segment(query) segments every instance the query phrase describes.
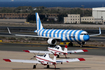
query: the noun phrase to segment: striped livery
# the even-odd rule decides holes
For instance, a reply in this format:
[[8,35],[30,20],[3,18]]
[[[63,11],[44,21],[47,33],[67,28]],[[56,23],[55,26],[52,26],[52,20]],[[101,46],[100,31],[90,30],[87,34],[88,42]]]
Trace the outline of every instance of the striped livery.
[[86,31],[80,30],[71,30],[57,29],[44,29],[40,20],[38,13],[36,13],[36,20],[37,30],[34,31],[37,32],[37,35],[43,37],[51,38],[56,39],[60,39],[62,41],[70,41],[73,42],[71,41],[81,42],[88,41],[89,40],[89,36]]
[[38,36],[49,37],[50,38],[54,38],[61,39],[61,41],[77,41],[81,42],[84,41],[88,41],[89,39],[89,35],[87,35],[87,32],[82,30],[70,30],[56,29],[42,29],[37,31]]

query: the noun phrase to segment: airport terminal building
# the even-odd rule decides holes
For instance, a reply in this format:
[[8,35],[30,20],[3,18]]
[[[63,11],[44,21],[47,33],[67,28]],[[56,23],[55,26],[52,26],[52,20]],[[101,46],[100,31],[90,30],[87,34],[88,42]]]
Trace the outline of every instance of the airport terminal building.
[[64,23],[80,23],[80,14],[68,14],[68,17],[64,17]]
[[[88,22],[97,23],[95,24],[99,23],[104,24],[105,22],[105,7],[101,7],[97,8],[92,8],[92,16],[87,16],[80,17],[80,15],[81,14],[68,14],[68,16],[66,17],[64,17],[64,23],[77,23],[78,24],[82,22]],[[80,18],[77,18],[79,15]],[[75,17],[75,18],[71,18],[71,17]]]
[[[104,25],[105,21],[105,7],[100,7],[98,8],[92,8],[92,16],[96,19],[101,19]],[[97,22],[97,21],[96,20],[96,22]]]

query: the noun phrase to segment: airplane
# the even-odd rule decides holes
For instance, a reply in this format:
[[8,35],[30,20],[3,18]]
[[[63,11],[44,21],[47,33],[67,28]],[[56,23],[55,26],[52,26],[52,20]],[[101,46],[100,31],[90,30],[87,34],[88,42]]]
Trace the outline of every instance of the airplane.
[[[38,34],[36,35],[38,36],[33,35],[29,35],[15,34],[13,35],[17,36],[32,37],[36,37],[47,38],[48,39],[47,42],[49,45],[54,45],[58,42],[57,41],[67,42],[71,42],[68,44],[68,46],[73,46],[73,43],[72,42],[76,42],[81,45],[79,46],[82,47],[88,40],[89,42],[90,37],[92,36],[96,36],[101,35],[101,30],[99,27],[99,34],[97,34],[89,35],[88,32],[87,32],[83,30],[75,30],[67,29],[69,30],[65,29],[44,29],[43,27],[39,16],[37,12],[36,14],[36,22],[37,30],[33,31]],[[8,29],[7,27],[9,34],[11,34],[10,29],[9,31],[9,27]]]
[[61,64],[65,63],[68,62],[66,63],[72,62],[85,61],[85,59],[84,58],[80,58],[66,59],[62,59],[56,60],[56,54],[54,54],[54,58],[52,60],[49,55],[50,54],[46,54],[44,55],[40,56],[42,55],[36,55],[36,60],[28,60],[14,59],[2,59],[7,62],[12,62],[25,63],[32,63],[36,64],[36,65],[33,65],[33,69],[37,68],[36,67],[37,64],[40,64],[45,65],[43,66],[47,65],[47,68],[50,68],[49,64],[50,65],[54,65],[56,69],[56,64],[60,63]]
[[69,50],[68,51],[67,46],[66,44],[64,50],[61,49],[63,48],[59,45],[54,46],[56,47],[48,47],[48,51],[43,51],[31,50],[22,50],[29,53],[43,53],[52,54],[56,53],[57,54],[57,58],[59,58],[59,55],[65,55],[65,59],[66,57],[67,59],[66,55],[70,54],[75,53],[87,52],[89,51],[85,49],[73,50]]

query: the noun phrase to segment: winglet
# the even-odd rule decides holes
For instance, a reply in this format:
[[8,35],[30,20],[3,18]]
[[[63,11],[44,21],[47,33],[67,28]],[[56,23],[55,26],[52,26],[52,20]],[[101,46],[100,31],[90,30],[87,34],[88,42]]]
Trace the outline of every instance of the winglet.
[[9,27],[7,27],[7,29],[9,33],[10,35],[11,33]]
[[101,35],[101,28],[99,26],[99,34],[88,35],[91,36],[89,37]]
[[9,59],[2,59],[7,62],[11,62],[11,60]]
[[101,36],[101,28],[99,26],[99,33]]
[[30,51],[28,50],[22,50],[25,52],[30,53]]

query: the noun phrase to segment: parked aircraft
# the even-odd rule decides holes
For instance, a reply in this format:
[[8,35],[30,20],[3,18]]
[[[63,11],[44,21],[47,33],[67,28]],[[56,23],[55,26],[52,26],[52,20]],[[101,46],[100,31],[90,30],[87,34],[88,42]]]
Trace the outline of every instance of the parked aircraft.
[[57,54],[57,58],[59,58],[59,55],[65,55],[66,58],[66,55],[70,54],[75,53],[87,52],[89,51],[85,49],[75,50],[69,50],[68,51],[67,46],[66,44],[64,50],[62,50],[62,47],[58,45],[54,46],[56,47],[48,47],[48,50],[50,51],[44,51],[32,50],[22,50],[29,53],[43,53],[52,54],[56,53]]
[[56,60],[56,54],[54,54],[54,58],[52,60],[49,56],[49,54],[46,54],[42,56],[40,55],[36,55],[36,60],[27,60],[13,59],[3,59],[4,61],[9,62],[14,62],[27,63],[32,63],[36,64],[35,66],[34,64],[33,67],[33,68],[37,68],[36,67],[37,63],[38,64],[47,65],[47,68],[49,68],[49,65],[54,65],[56,69],[56,64],[61,63],[62,64],[66,62],[68,63],[69,62],[74,62],[81,61],[85,61],[85,59],[84,58],[80,58],[68,59],[62,59]]
[[[30,37],[36,37],[47,38],[48,40],[47,39],[48,44],[53,45],[54,45],[58,42],[56,41],[69,42],[70,42],[69,45],[69,46],[73,46],[73,43],[72,42],[76,42],[81,45],[81,48],[86,42],[87,41],[89,40],[91,36],[96,36],[101,34],[101,30],[99,27],[99,34],[88,35],[88,32],[87,32],[83,30],[74,30],[68,29],[70,30],[64,29],[44,29],[40,20],[40,18],[37,12],[36,15],[36,20],[37,30],[33,31],[36,32],[38,36],[31,35],[27,35],[15,34],[15,36],[19,36]],[[9,29],[10,28],[7,28],[9,33],[10,35],[11,33]]]

